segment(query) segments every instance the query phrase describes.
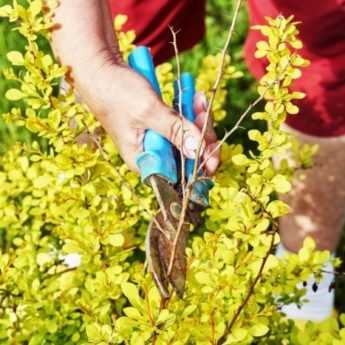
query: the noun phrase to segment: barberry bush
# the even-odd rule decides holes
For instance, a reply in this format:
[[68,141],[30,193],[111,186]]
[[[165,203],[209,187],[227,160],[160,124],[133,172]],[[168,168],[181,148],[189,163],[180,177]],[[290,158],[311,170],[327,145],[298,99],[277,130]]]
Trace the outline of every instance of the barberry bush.
[[[279,243],[278,218],[288,212],[288,207],[275,196],[290,191],[294,168],[284,159],[279,166],[273,166],[272,157],[298,145],[280,127],[285,118],[298,112],[294,100],[304,97],[301,93],[289,92],[289,86],[308,62],[297,53],[301,45],[293,18],[268,18],[267,25],[257,27],[268,39],[258,43],[257,57],[268,59],[267,73],[258,84],[259,101],[265,102],[264,110],[251,115],[267,123],[267,131],[250,130],[248,136],[258,147],[249,153],[240,145],[223,143],[222,160],[211,195],[211,207],[204,213],[204,226],[191,232],[187,251],[188,265],[186,293],[183,300],[174,295],[164,304],[150,276],[145,271],[144,238],[149,221],[158,209],[150,189],[142,184],[138,176],[127,169],[110,139],[84,104],[78,102],[72,86],[62,91],[59,86],[68,70],[42,48],[50,38],[55,1],[32,0],[21,5],[14,0],[0,8],[0,18],[13,24],[25,43],[24,51],[14,49],[6,55],[12,66],[3,71],[4,77],[12,82],[4,95],[11,105],[10,111],[2,115],[7,123],[32,133],[33,141],[14,144],[0,159],[0,344],[132,344],[180,345],[187,344],[345,344],[344,316],[316,325],[310,323],[300,329],[280,312],[280,307],[290,302],[303,303],[304,289],[296,286],[313,275],[320,280],[322,264],[331,257],[328,252],[317,252],[313,240],[307,239],[299,253],[280,260],[274,256],[274,246]],[[219,68],[221,55],[206,56],[199,68],[197,83],[198,90],[210,93]],[[225,106],[226,80],[242,77],[226,56],[225,74],[214,105],[215,120],[221,120],[229,114]],[[165,102],[170,104],[172,99],[173,67],[168,63],[157,68]],[[118,17],[114,25],[125,58],[133,47],[135,32],[120,32],[125,17]],[[304,147],[296,155],[297,167],[302,170],[309,165],[313,149]],[[244,116],[250,116],[250,106]],[[231,131],[226,134],[231,143]]]

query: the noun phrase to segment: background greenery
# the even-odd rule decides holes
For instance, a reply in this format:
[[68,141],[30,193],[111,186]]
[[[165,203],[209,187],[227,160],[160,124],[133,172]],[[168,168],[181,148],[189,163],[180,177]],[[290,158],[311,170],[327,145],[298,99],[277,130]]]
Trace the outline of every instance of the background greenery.
[[[236,121],[237,116],[241,113],[256,96],[254,82],[247,70],[242,55],[242,49],[248,28],[248,19],[246,11],[242,9],[239,19],[230,52],[233,60],[233,64],[239,69],[244,72],[244,78],[229,81],[229,93],[227,101],[227,108],[230,109],[230,115],[218,126],[217,130],[219,136]],[[181,58],[183,69],[196,72],[204,56],[210,53],[214,53],[221,49],[227,33],[226,29],[231,20],[230,14],[231,1],[227,0],[208,0],[207,30],[207,34],[204,40],[190,52],[182,54]],[[0,71],[9,66],[6,57],[6,51],[23,49],[23,43],[19,36],[12,29],[11,25],[4,21],[0,22]],[[3,122],[0,116],[0,154],[6,151],[8,147],[18,140],[26,141],[30,140],[30,136],[25,130],[7,126]],[[338,308],[345,312],[345,293],[343,285],[343,278],[338,277],[337,282],[337,300]],[[5,90],[9,87],[8,83],[0,76],[0,113],[7,112],[9,105],[4,96]],[[339,247],[338,254],[345,260],[345,235]],[[242,141],[245,139],[244,129],[238,132],[237,137],[231,140]],[[246,128],[254,126],[253,122],[249,120],[243,124]],[[10,2],[9,0],[0,0],[0,6]]]

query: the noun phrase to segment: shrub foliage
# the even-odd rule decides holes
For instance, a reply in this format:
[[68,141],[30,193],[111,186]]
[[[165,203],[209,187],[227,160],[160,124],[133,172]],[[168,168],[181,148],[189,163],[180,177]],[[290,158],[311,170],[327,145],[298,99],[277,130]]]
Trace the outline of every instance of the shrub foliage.
[[[257,144],[257,151],[245,153],[241,145],[223,144],[222,161],[211,196],[211,206],[204,215],[204,226],[191,232],[187,253],[188,259],[187,287],[184,298],[180,299],[173,295],[167,303],[161,303],[160,296],[151,278],[145,271],[144,239],[147,226],[157,207],[150,189],[141,184],[139,178],[126,168],[109,138],[84,104],[78,102],[72,88],[59,92],[59,83],[68,71],[42,49],[42,43],[51,36],[54,1],[31,0],[25,7],[14,1],[0,8],[0,17],[13,23],[25,41],[25,53],[14,50],[6,55],[12,66],[3,72],[12,83],[5,96],[14,105],[4,117],[9,124],[26,128],[39,139],[28,144],[16,143],[0,159],[0,344],[134,344],[178,345],[187,344],[317,344],[345,344],[345,332],[334,318],[317,327],[310,323],[303,330],[299,329],[279,311],[279,306],[293,301],[302,302],[304,290],[296,288],[298,283],[307,280],[313,272],[318,280],[323,262],[329,258],[329,252],[315,252],[313,240],[307,239],[300,253],[279,261],[272,253],[279,240],[277,232],[278,218],[288,212],[288,207],[273,195],[288,192],[294,169],[284,159],[278,167],[272,165],[272,157],[292,148],[292,139],[279,128],[288,114],[295,114],[299,111],[292,101],[304,97],[301,93],[289,92],[289,86],[307,63],[297,52],[301,45],[293,18],[268,18],[267,25],[254,28],[261,31],[268,39],[258,43],[257,57],[268,59],[267,73],[258,84],[259,98],[266,103],[264,111],[252,114],[253,118],[267,121],[267,131],[250,130],[249,138]],[[198,88],[208,93],[213,86],[220,56],[206,56],[197,77]],[[172,65],[165,64],[157,68],[166,102],[171,103],[173,75]],[[120,32],[124,17],[117,17],[115,28],[125,57],[133,46],[134,32]],[[226,89],[222,85],[215,102],[216,121],[228,115],[224,105]],[[303,148],[296,157],[300,169],[309,165],[312,150]],[[227,58],[224,80],[241,77]]]

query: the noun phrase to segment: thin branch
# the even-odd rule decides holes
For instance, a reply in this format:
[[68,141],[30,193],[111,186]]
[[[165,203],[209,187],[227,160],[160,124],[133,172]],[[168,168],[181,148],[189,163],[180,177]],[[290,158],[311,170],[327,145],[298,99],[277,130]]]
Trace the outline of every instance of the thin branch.
[[152,176],[148,179],[150,180],[150,184],[153,190],[159,205],[161,211],[163,216],[164,221],[167,221],[168,219],[168,212],[165,207],[163,200],[161,196],[159,188],[158,188],[155,176]]
[[192,177],[187,183],[186,194],[183,200],[180,220],[178,225],[177,232],[176,236],[174,240],[172,252],[170,259],[168,270],[168,277],[171,273],[176,254],[177,244],[184,225],[188,207],[189,200],[191,195],[193,183],[196,181],[199,169],[198,168],[199,163],[201,154],[203,141],[206,135],[207,127],[216,94],[218,90],[224,74],[225,64],[226,58],[226,54],[229,47],[234,30],[235,26],[238,16],[242,0],[237,0],[233,17],[232,22],[230,26],[225,44],[222,53],[221,58],[221,62],[219,68],[218,74],[214,85],[211,91],[211,95],[206,114],[206,118],[202,130],[200,143],[199,144],[196,153],[195,163],[193,172]]
[[211,91],[211,95],[206,113],[206,116],[201,135],[202,140],[200,142],[196,152],[196,156],[194,169],[192,179],[192,183],[197,179],[199,161],[201,157],[202,142],[206,135],[207,127],[212,110],[215,99],[217,93],[224,75],[225,66],[226,62],[226,56],[233,34],[239,13],[240,8],[241,6],[242,0],[237,0],[233,16],[232,22],[229,29],[227,37],[221,56],[221,62],[219,68],[218,74],[214,85]]
[[234,126],[230,131],[226,132],[222,139],[221,139],[215,147],[210,153],[203,161],[200,165],[199,167],[199,171],[203,170],[202,169],[206,164],[208,160],[212,157],[214,153],[218,151],[221,147],[234,132],[238,129],[239,129],[241,124],[247,115],[252,111],[254,107],[260,103],[264,98],[264,95],[262,95],[259,97],[247,107],[247,109],[243,112]]
[[[181,67],[179,55],[179,51],[177,43],[177,37],[178,31],[174,31],[173,27],[169,27],[170,30],[173,38],[172,44],[174,49],[176,63],[177,75],[178,98],[178,112],[181,119],[181,126],[182,132],[180,145],[181,149],[183,147],[184,137],[184,127],[183,129],[184,124],[183,117],[184,117],[183,113],[182,102],[182,96],[181,73]],[[185,158],[181,151],[180,157],[181,161],[181,183],[183,199],[185,196],[185,185],[186,181],[185,170]]]
[[162,227],[158,221],[157,221],[156,217],[153,217],[153,221],[157,227],[157,228],[162,234],[167,240],[168,238],[166,232]]

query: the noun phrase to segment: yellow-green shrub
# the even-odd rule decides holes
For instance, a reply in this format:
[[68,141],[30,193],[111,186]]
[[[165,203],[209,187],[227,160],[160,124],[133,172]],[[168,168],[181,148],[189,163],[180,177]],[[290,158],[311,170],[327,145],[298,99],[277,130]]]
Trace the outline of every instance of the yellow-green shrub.
[[[277,219],[289,210],[284,203],[272,198],[273,193],[288,193],[293,170],[285,162],[278,169],[272,165],[271,157],[291,147],[291,139],[279,128],[287,115],[298,111],[291,101],[303,95],[289,92],[288,88],[306,62],[291,47],[298,48],[297,30],[291,18],[269,19],[268,26],[258,28],[269,37],[268,42],[258,44],[258,56],[266,56],[270,62],[268,72],[259,84],[258,91],[266,102],[265,111],[252,116],[267,121],[268,129],[264,134],[254,130],[249,132],[249,137],[258,143],[258,152],[246,155],[240,145],[223,145],[222,165],[217,175],[211,197],[211,206],[205,214],[205,226],[191,234],[188,250],[188,276],[186,292],[183,300],[173,296],[166,305],[162,305],[159,294],[150,276],[145,273],[143,243],[148,221],[157,208],[150,189],[141,184],[138,177],[126,168],[111,141],[85,106],[77,102],[72,89],[62,94],[55,91],[67,70],[39,48],[38,37],[49,37],[52,26],[50,9],[46,7],[42,15],[42,0],[32,0],[26,8],[14,1],[0,9],[0,17],[14,22],[27,43],[25,54],[13,50],[7,56],[13,67],[4,72],[6,78],[16,81],[18,86],[7,91],[6,96],[10,101],[21,101],[21,107],[14,106],[5,117],[8,122],[25,127],[48,142],[45,148],[37,142],[14,145],[0,160],[0,344],[157,344],[308,344],[314,344],[344,344],[345,335],[334,319],[321,327],[307,326],[303,332],[299,330],[279,312],[279,305],[303,298],[303,291],[296,288],[296,284],[307,279],[313,271],[319,277],[323,262],[329,258],[329,252],[314,252],[314,244],[309,238],[300,253],[280,262],[271,253],[274,245],[278,243]],[[198,78],[198,87],[208,93],[217,68],[216,57],[206,57]],[[158,67],[166,102],[171,100],[173,74],[170,65]],[[133,34],[123,33],[119,36],[124,55],[132,48]],[[222,106],[223,95],[220,91],[216,104],[220,120],[226,114]],[[229,66],[225,78],[238,77],[234,68]],[[122,19],[118,19],[116,30],[120,29]],[[80,144],[81,135],[87,144]],[[45,1],[49,5],[56,1]]]

